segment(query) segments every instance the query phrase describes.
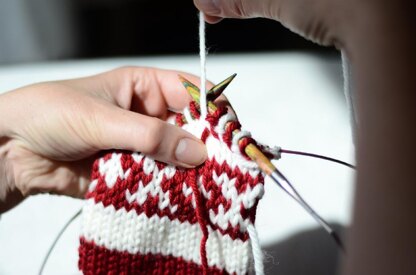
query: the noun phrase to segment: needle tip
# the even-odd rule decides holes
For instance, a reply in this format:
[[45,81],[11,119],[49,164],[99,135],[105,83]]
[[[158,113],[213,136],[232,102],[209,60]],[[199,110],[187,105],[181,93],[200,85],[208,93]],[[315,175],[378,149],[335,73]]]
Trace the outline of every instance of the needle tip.
[[209,101],[213,101],[220,96],[223,92],[236,76],[237,75],[235,72],[234,74],[227,78],[211,88],[207,93],[207,98]]

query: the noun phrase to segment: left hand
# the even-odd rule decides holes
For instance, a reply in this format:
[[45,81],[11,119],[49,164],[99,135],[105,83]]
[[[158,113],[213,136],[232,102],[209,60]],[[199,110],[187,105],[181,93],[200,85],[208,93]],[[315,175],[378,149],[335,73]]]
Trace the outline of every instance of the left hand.
[[[202,163],[206,157],[206,149],[200,139],[181,129],[164,121],[174,110],[182,110],[192,100],[178,79],[178,72],[147,68],[128,67],[115,70],[94,76],[76,79],[35,84],[12,91],[0,96],[0,213],[10,208],[29,195],[45,192],[61,194],[76,197],[83,197],[89,182],[91,165],[98,151],[110,149],[121,149],[141,152],[161,161],[184,167],[193,167]],[[188,74],[180,73],[196,84],[200,81],[196,77]],[[207,83],[208,89],[213,84]]]

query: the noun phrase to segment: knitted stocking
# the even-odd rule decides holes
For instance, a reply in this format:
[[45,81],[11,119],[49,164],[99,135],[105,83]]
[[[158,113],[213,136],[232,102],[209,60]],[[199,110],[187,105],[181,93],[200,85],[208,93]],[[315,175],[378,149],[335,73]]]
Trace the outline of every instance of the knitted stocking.
[[205,163],[194,169],[183,169],[161,163],[139,153],[122,152],[116,151],[108,153],[101,158],[97,159],[93,167],[92,178],[82,216],[82,231],[79,250],[79,268],[85,274],[195,274],[199,273],[218,274],[247,274],[252,262],[252,246],[249,232],[253,229],[257,204],[264,191],[264,179],[256,164],[248,159],[244,152],[244,147],[250,142],[254,142],[244,130],[237,135],[233,135],[233,130],[240,129],[240,125],[234,116],[228,113],[225,108],[220,108],[213,114],[209,114],[204,121],[199,119],[199,113],[193,101],[183,114],[177,114],[175,121],[177,125],[199,137],[206,143],[209,158]]

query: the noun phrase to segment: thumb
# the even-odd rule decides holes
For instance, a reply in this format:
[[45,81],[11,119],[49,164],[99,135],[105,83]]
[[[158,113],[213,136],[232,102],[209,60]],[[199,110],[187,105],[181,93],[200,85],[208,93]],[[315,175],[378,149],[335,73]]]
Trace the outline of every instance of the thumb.
[[105,113],[105,117],[97,119],[97,123],[95,123],[96,132],[91,136],[96,136],[94,144],[99,149],[120,149],[140,152],[150,156],[160,161],[185,167],[193,167],[202,163],[207,157],[205,146],[202,141],[191,134],[180,128],[170,124],[157,118],[147,116],[134,112],[111,106],[109,111],[99,113]]

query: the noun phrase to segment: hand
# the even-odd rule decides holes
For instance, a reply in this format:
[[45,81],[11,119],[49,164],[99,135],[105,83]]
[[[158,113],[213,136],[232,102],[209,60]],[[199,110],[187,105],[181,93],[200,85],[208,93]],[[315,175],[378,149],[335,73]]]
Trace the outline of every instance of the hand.
[[[78,197],[83,196],[89,181],[89,172],[96,153],[106,149],[123,149],[142,152],[164,162],[186,167],[193,167],[203,162],[206,157],[205,147],[199,139],[179,128],[163,121],[175,110],[180,110],[189,104],[190,98],[178,79],[178,72],[145,68],[123,68],[94,76],[77,79],[36,84],[7,93],[0,96],[0,213],[11,207],[28,195],[43,192],[57,193]],[[182,74],[192,81],[198,83],[196,76]]]
[[[308,39],[323,45],[334,46],[345,49],[351,40],[350,36],[354,33],[361,30],[363,26],[369,25],[373,18],[377,17],[381,14],[392,12],[392,6],[399,6],[393,3],[395,2],[399,3],[404,1],[384,1],[380,0],[360,1],[352,0],[348,1],[336,0],[255,0],[194,0],[195,6],[205,14],[206,21],[210,23],[216,23],[220,21],[224,18],[248,18],[261,17],[273,19],[281,22],[284,26]],[[380,34],[385,32],[380,28]]]

